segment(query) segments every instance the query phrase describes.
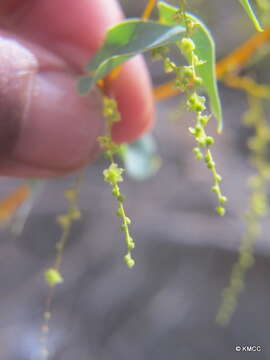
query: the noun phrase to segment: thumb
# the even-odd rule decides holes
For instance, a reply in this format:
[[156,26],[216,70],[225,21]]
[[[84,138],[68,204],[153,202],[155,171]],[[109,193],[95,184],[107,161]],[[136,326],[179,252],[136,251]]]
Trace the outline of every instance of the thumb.
[[97,149],[96,138],[102,130],[102,117],[100,111],[100,96],[97,91],[93,92],[85,97],[78,96],[75,87],[77,75],[64,61],[40,47],[11,37],[3,31],[0,35],[0,161],[0,172],[4,175],[45,176],[63,174],[86,164],[94,157]]

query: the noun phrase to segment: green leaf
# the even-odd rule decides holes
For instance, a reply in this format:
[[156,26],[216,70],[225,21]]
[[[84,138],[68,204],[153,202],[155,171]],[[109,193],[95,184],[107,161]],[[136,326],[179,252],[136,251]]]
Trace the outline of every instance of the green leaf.
[[[217,86],[216,72],[215,67],[216,63],[215,52],[215,45],[212,37],[207,27],[198,18],[191,14],[187,13],[187,17],[197,24],[193,34],[191,37],[196,46],[195,53],[200,60],[205,60],[204,64],[197,66],[196,70],[198,75],[202,78],[205,90],[209,97],[211,109],[218,122],[218,132],[222,132],[222,111],[220,99]],[[158,6],[160,14],[160,21],[168,25],[177,24],[174,15],[177,10],[178,9],[164,2],[159,2]]]
[[130,177],[136,180],[144,180],[148,178],[156,173],[160,167],[161,162],[157,152],[155,141],[151,134],[147,134],[142,137],[136,141],[130,144],[126,145],[125,151],[121,154],[124,162],[127,173]]
[[249,17],[252,21],[257,31],[258,31],[262,32],[263,30],[257,18],[255,13],[250,4],[249,0],[239,0],[240,4],[242,5]]
[[86,71],[90,74],[79,78],[78,90],[81,95],[85,94],[101,79],[116,67],[120,65],[127,60],[136,55],[152,49],[156,47],[167,45],[176,42],[185,31],[183,26],[173,24],[173,26],[161,24],[151,21],[137,19],[133,19],[121,23],[108,30],[103,46],[101,48],[91,60],[86,67]]

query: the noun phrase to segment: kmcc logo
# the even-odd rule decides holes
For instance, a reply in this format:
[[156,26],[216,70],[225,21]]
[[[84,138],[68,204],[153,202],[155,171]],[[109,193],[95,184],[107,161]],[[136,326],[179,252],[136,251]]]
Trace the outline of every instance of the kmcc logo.
[[262,350],[261,347],[262,346],[254,345],[248,345],[244,346],[236,346],[236,350],[238,351],[247,352],[260,352]]

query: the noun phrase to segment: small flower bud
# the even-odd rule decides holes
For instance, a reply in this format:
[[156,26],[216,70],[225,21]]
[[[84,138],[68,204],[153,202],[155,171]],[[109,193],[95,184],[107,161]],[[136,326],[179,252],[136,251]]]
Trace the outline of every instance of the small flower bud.
[[194,81],[194,85],[196,86],[200,86],[201,85],[203,81],[201,77],[196,77],[192,80]]
[[130,253],[129,253],[125,255],[124,260],[129,268],[132,268],[135,264],[135,262],[133,258],[132,258]]
[[164,72],[167,73],[171,73],[175,70],[176,66],[169,58],[165,58],[164,63]]
[[124,195],[120,194],[117,196],[117,200],[121,202],[123,202],[125,199]]
[[212,186],[211,190],[215,193],[218,194],[220,190],[218,186],[217,185],[213,185],[215,186]]
[[57,221],[60,226],[64,229],[67,229],[70,225],[70,220],[68,215],[61,215],[57,217]]
[[223,196],[221,196],[219,200],[221,204],[225,204],[223,203],[227,202],[227,197]]
[[125,215],[122,207],[119,207],[117,211],[117,216],[122,217],[126,216]]
[[215,162],[214,161],[210,161],[207,163],[207,167],[210,169],[213,169],[215,166]]
[[58,270],[51,268],[47,270],[44,275],[46,281],[49,286],[54,286],[63,282],[63,278],[59,272]]
[[116,197],[120,196],[119,195],[119,188],[117,187],[113,187],[112,191],[112,195],[114,195]]
[[214,140],[213,137],[207,136],[206,139],[206,146],[210,146],[214,144]]
[[183,38],[181,41],[180,45],[180,49],[184,55],[188,55],[192,53],[194,51],[195,47],[195,45],[192,39],[188,38]]
[[217,212],[220,216],[224,216],[226,212],[225,208],[221,206],[220,206],[216,207],[216,209]]

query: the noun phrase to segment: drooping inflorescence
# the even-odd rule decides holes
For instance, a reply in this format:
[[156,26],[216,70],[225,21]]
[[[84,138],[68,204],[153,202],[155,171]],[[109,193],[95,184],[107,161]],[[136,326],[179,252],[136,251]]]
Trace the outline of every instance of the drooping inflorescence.
[[121,227],[121,231],[124,233],[127,250],[127,252],[124,257],[124,260],[129,268],[132,268],[135,264],[134,260],[131,253],[135,246],[133,239],[130,234],[129,227],[131,223],[130,218],[126,214],[124,206],[124,196],[122,195],[118,184],[124,180],[122,176],[124,169],[119,167],[117,163],[115,162],[114,155],[119,152],[119,146],[112,139],[111,135],[111,131],[113,124],[121,120],[121,117],[117,107],[117,103],[115,99],[105,96],[103,98],[103,113],[106,119],[106,123],[107,127],[106,135],[98,138],[101,147],[104,152],[104,155],[108,158],[110,162],[110,166],[106,169],[103,172],[105,182],[109,183],[112,188],[112,192],[113,196],[117,199],[118,205],[117,216],[119,216],[122,221]]
[[44,272],[45,281],[49,287],[48,294],[46,298],[45,308],[43,314],[43,322],[41,328],[41,334],[42,332],[41,341],[42,345],[41,352],[42,358],[47,360],[49,358],[48,339],[49,328],[49,324],[51,317],[51,308],[54,292],[55,286],[61,284],[64,280],[62,275],[60,269],[62,263],[64,251],[70,232],[71,227],[73,222],[81,218],[81,213],[77,205],[81,182],[82,182],[83,174],[80,174],[77,178],[75,185],[64,192],[65,197],[69,204],[68,209],[66,213],[57,217],[57,221],[61,228],[62,232],[59,240],[56,244],[56,253],[55,260],[52,266]]
[[[196,117],[195,125],[193,127],[189,127],[189,132],[195,139],[196,143],[196,147],[193,149],[196,159],[203,159],[206,164],[207,168],[211,170],[213,181],[212,191],[216,194],[218,201],[218,205],[216,208],[217,213],[222,217],[225,213],[224,203],[228,200],[222,193],[220,186],[222,178],[217,170],[210,148],[214,143],[214,138],[206,134],[206,126],[212,115],[206,113],[205,98],[204,96],[200,96],[197,91],[198,86],[202,85],[202,79],[197,75],[196,68],[204,63],[195,53],[195,44],[189,36],[197,25],[188,18],[186,18],[184,22],[186,25],[187,31],[186,36],[177,44],[182,55],[188,60],[188,65],[184,66],[178,66],[172,61],[168,55],[168,48],[159,48],[152,52],[153,59],[162,59],[163,61],[165,73],[174,73],[175,75],[174,87],[185,93],[187,97],[186,106],[187,104],[187,110],[195,113]],[[181,10],[178,10],[175,15],[175,19],[185,17],[185,13]]]
[[253,96],[249,96],[249,108],[243,118],[244,125],[253,128],[254,134],[248,141],[248,147],[250,151],[250,163],[255,171],[255,174],[250,177],[248,181],[248,186],[250,190],[248,209],[245,215],[246,228],[241,241],[240,245],[238,258],[232,269],[228,286],[223,291],[223,299],[217,314],[216,319],[217,323],[224,326],[228,324],[236,308],[239,295],[244,290],[244,282],[247,270],[251,268],[254,263],[254,246],[261,233],[262,227],[262,220],[268,216],[270,212],[268,201],[267,188],[270,178],[270,166],[267,153],[270,141],[270,128],[264,115],[262,104],[262,100]]

